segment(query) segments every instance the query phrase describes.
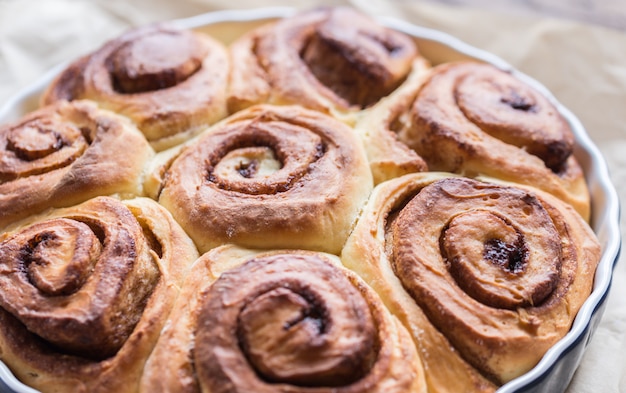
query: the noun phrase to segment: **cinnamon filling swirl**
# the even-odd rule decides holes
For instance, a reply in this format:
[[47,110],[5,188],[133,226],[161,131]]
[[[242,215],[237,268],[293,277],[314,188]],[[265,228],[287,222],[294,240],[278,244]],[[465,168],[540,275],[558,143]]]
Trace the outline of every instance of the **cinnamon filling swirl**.
[[256,104],[298,104],[304,107],[335,115],[349,123],[353,122],[352,114],[372,105],[395,90],[407,77],[412,68],[413,62],[419,55],[415,43],[405,34],[386,28],[370,18],[349,8],[336,7],[311,10],[252,31],[236,40],[231,46],[233,61],[228,102],[231,113]]
[[6,132],[0,132],[0,146],[4,144],[4,149],[0,149],[0,183],[23,177],[37,175],[67,166],[79,158],[89,146],[90,142],[76,125],[63,120],[61,116],[41,116],[30,119],[11,128]]
[[341,391],[352,384],[356,384],[368,374],[377,360],[381,344],[379,334],[380,315],[374,314],[363,295],[341,271],[313,254],[294,253],[254,258],[239,267],[225,273],[207,291],[198,315],[199,324],[196,333],[194,359],[201,385],[213,389],[219,386],[232,386],[234,391],[255,387],[264,391],[266,386],[288,384],[296,388],[326,387],[325,391],[335,387]]
[[368,107],[396,89],[406,77],[410,69],[410,62],[417,54],[415,46],[409,38],[392,30],[382,29],[372,29],[372,22],[346,9],[337,9],[329,14],[328,18],[315,27],[313,32],[304,43],[300,55],[310,71],[321,83],[351,105],[361,108]]
[[372,187],[372,180],[365,154],[359,141],[350,128],[332,117],[296,106],[257,105],[240,112],[202,135],[195,144],[184,149],[163,173],[159,201],[171,211],[195,241],[203,253],[220,244],[232,243],[254,248],[299,248],[338,253]]
[[[0,242],[0,305],[12,314],[29,330],[62,352],[96,360],[100,360],[113,356],[126,341],[140,318],[147,299],[159,279],[159,270],[152,260],[140,255],[138,242],[143,232],[134,217],[123,207],[105,198],[98,198],[83,206],[83,215],[78,208],[75,215],[50,219],[27,227]],[[91,207],[107,213],[96,218],[88,212]]]
[[106,62],[113,81],[115,90],[124,94],[134,94],[169,88],[183,82],[200,69],[203,61],[207,54],[207,50],[197,38],[189,31],[155,31],[151,34],[141,36],[136,39],[125,43],[111,53]]
[[[504,72],[497,72],[491,67],[475,66],[469,73],[457,75],[457,82],[453,91],[454,98],[459,108],[467,119],[475,124],[483,131],[507,143],[517,146],[538,157],[555,173],[561,173],[567,160],[573,154],[574,137],[566,122],[547,99],[532,88]],[[424,91],[425,95],[431,94]]]

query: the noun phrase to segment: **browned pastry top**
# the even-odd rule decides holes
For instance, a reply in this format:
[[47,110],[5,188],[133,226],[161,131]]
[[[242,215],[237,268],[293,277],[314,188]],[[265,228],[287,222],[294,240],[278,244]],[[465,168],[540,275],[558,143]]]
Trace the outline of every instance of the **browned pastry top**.
[[419,52],[414,39],[348,7],[325,7],[302,12],[247,32],[229,47],[203,33],[162,23],[130,30],[69,65],[42,94],[42,108],[0,129],[0,324],[0,356],[20,380],[41,391],[309,392],[393,393],[458,390],[490,392],[534,367],[547,350],[566,334],[590,290],[601,248],[586,222],[591,205],[583,171],[574,156],[575,136],[551,99],[512,74],[473,60],[432,66]]
[[575,207],[584,218],[588,220],[590,206],[589,195],[581,167],[573,155],[574,137],[567,122],[548,98],[518,78],[491,65],[472,61],[463,61],[443,64],[433,68],[428,77],[417,89],[416,96],[410,110],[411,121],[397,133],[400,139],[424,158],[430,170],[453,172],[468,176],[484,175],[522,184],[531,185],[551,193]]
[[412,62],[418,55],[416,46],[408,36],[380,25],[368,17],[349,8],[331,8],[323,8],[301,13],[251,32],[232,45],[233,67],[229,97],[229,108],[231,112],[253,104],[262,102],[296,104],[329,113],[366,108],[390,93],[404,80],[410,71]]
[[71,100],[83,98],[94,100],[103,107],[125,115],[131,118],[158,151],[185,140],[199,128],[213,123],[226,115],[225,97],[229,63],[227,52],[223,44],[204,34],[187,30],[181,30],[162,24],[133,29],[110,41],[94,52],[76,61],[60,74],[43,95],[42,102],[47,104],[61,100]]
[[591,289],[589,274],[595,269],[599,247],[580,217],[557,199],[541,193],[462,178],[447,178],[426,186],[402,208],[391,225],[391,263],[402,284],[436,327],[440,329],[465,359],[498,383],[503,383],[529,370],[555,341],[566,333],[573,320],[570,308],[578,309]]
[[260,105],[241,111],[202,135],[196,142],[185,148],[166,172],[159,202],[169,209],[196,242],[201,251],[205,251],[217,245],[232,242],[250,247],[271,248],[303,248],[338,253],[372,187],[371,174],[360,142],[350,128],[329,116],[296,106],[280,106]]
[[[457,122],[461,124],[475,124],[481,131],[509,144],[522,148],[531,154],[540,158],[553,172],[558,173],[564,170],[567,160],[573,153],[574,137],[567,123],[545,96],[508,73],[497,69],[493,66],[476,62],[464,62],[440,67],[420,91],[413,109],[416,117],[424,122],[440,122],[439,127],[446,129],[455,129]],[[465,117],[468,121],[462,121],[461,116]]]
[[154,34],[142,37],[134,41],[128,42],[112,53],[107,60],[107,67],[113,79],[113,87],[118,92],[128,94],[145,92],[172,87],[184,81],[200,69],[208,50],[197,37],[186,30],[178,33],[159,31]]
[[[226,245],[214,249],[200,257],[194,264],[184,284],[167,326],[146,365],[140,391],[213,392],[355,392],[382,393],[425,392],[423,370],[407,331],[383,306],[377,294],[356,275],[343,267],[337,255],[301,250],[281,250],[261,251]],[[163,375],[163,369],[169,369],[167,375]]]
[[216,281],[192,296],[199,298],[190,356],[200,388],[213,392],[348,392],[422,392],[424,387],[421,366],[407,333],[382,305],[378,296],[355,275],[342,267],[334,255],[298,250],[277,250],[249,255],[236,263],[222,258],[236,256],[238,249],[225,246],[206,254],[212,270],[224,270]]
[[96,107],[95,103],[84,100],[70,102],[62,101],[29,113],[17,122],[0,127],[0,228],[12,221],[37,213],[48,207],[70,206],[96,196],[113,194],[128,195],[139,195],[143,193],[142,178],[147,162],[154,156],[154,152],[140,132],[127,119]]
[[424,363],[429,390],[438,391],[446,389],[491,392],[504,383],[529,371],[556,342],[568,332],[575,316],[592,289],[593,275],[600,258],[600,246],[590,227],[574,209],[552,195],[530,187],[513,186],[490,179],[475,180],[448,173],[429,172],[410,174],[381,183],[374,190],[341,254],[343,263],[366,279],[376,290],[389,308],[409,329]]
[[[338,271],[313,256],[295,254],[252,260],[243,267],[223,274],[209,290],[198,317],[202,323],[196,335],[195,361],[201,381],[213,386],[221,385],[220,379],[232,372],[243,377],[248,374],[248,361],[263,380],[275,383],[286,383],[304,386],[335,386],[353,383],[367,374],[376,357],[376,350],[380,347],[375,324],[368,305],[350,281]],[[232,363],[230,371],[222,369],[232,348],[241,348],[232,354],[245,362],[245,370]],[[258,280],[261,274],[265,276],[259,285]],[[234,336],[232,326],[237,326]]]
[[[85,215],[77,221],[65,218],[58,218],[35,224],[7,239],[0,247],[0,259],[5,270],[0,278],[3,290],[0,299],[1,306],[16,316],[31,331],[71,353],[85,357],[102,359],[114,355],[131,333],[145,304],[145,299],[150,293],[159,273],[149,260],[141,260],[145,265],[137,264],[134,257],[139,253],[134,237],[139,236],[142,230],[132,215],[124,207],[109,203],[106,207],[101,206],[95,210],[105,209],[110,215],[106,218],[100,216],[97,222]],[[141,285],[132,284],[133,301],[128,302],[125,298],[130,287],[125,281],[140,278]],[[101,243],[98,234],[107,241],[106,246]],[[107,204],[107,200],[103,199],[94,203]],[[11,286],[16,289],[8,291]]]
[[170,310],[187,269],[198,256],[195,246],[166,210],[150,199],[139,198],[123,201],[109,197],[98,197],[65,209],[54,209],[18,222],[0,237],[0,343],[2,358],[25,383],[43,391],[135,391],[145,360],[151,351]]

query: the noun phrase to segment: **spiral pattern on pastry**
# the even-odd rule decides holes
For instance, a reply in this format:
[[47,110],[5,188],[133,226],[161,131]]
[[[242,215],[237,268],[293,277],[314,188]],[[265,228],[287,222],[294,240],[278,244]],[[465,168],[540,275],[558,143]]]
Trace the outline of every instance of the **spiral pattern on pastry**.
[[297,250],[255,251],[224,245],[199,258],[185,282],[176,310],[147,364],[140,391],[213,392],[409,392],[425,391],[421,364],[407,331],[384,307],[375,292],[354,274],[343,267],[336,256],[317,252]]
[[110,197],[97,197],[76,206],[53,210],[17,223],[0,237],[0,359],[25,383],[44,392],[53,391],[136,391],[144,364],[155,343],[174,301],[186,270],[198,256],[195,246],[166,210],[150,199],[138,198],[122,202]]
[[72,102],[62,102],[39,109],[26,115],[15,123],[0,127],[0,228],[16,220],[41,211],[46,208],[69,206],[82,202],[97,195],[116,194],[142,195],[142,178],[148,161],[154,156],[154,152],[143,136],[127,119],[104,110],[99,109],[91,102],[79,100]]
[[233,243],[256,248],[301,248],[336,253],[340,251],[354,223],[372,188],[371,174],[359,139],[349,127],[332,117],[296,106],[279,106],[259,105],[237,113],[201,135],[198,140],[186,147],[165,172],[159,202],[168,208],[203,252],[221,244]]
[[129,117],[145,135],[155,149],[159,151],[177,144],[200,132],[207,125],[215,122],[226,116],[226,93],[229,65],[228,52],[224,45],[206,34],[189,30],[181,30],[167,24],[156,24],[130,30],[106,43],[100,48],[69,65],[51,84],[42,97],[42,103],[47,104],[60,100],[91,99],[103,107]]
[[445,64],[435,67],[425,81],[417,87],[414,102],[410,105],[410,123],[398,132],[399,138],[426,160],[430,170],[453,172],[473,177],[478,174],[533,186],[551,193],[570,204],[587,220],[590,213],[590,199],[582,170],[573,154],[574,137],[569,125],[549,99],[528,84],[508,73],[488,64],[468,61]]
[[243,36],[231,45],[232,67],[228,98],[228,105],[231,113],[252,105],[261,103],[284,104],[298,104],[336,116],[348,121],[351,114],[376,102],[398,87],[410,72],[413,60],[419,55],[414,42],[405,34],[383,27],[367,16],[352,9],[343,7],[328,7],[302,12],[269,25],[263,26]]
[[[345,264],[356,271],[379,292],[388,306],[414,333],[415,342],[424,361],[429,389],[440,389],[489,391],[533,368],[548,349],[567,333],[578,310],[591,291],[593,276],[600,254],[598,241],[586,222],[568,205],[546,192],[459,177],[442,173],[408,175],[386,182],[377,187],[342,254]],[[440,362],[446,362],[446,368],[437,367]]]

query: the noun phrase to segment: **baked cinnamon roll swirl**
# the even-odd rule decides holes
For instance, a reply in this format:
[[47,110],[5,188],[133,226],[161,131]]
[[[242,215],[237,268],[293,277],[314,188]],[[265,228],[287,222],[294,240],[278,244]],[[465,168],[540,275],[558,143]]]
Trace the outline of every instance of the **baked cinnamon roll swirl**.
[[122,202],[111,197],[99,197],[73,207],[53,210],[43,215],[32,217],[14,226],[0,237],[0,358],[25,384],[45,392],[70,391],[109,392],[127,392],[136,391],[144,364],[154,345],[176,297],[185,272],[198,255],[193,244],[167,211],[150,199],[140,198]]
[[70,206],[84,201],[97,195],[119,194],[142,195],[143,177],[147,162],[154,156],[154,152],[140,132],[127,119],[96,107],[92,102],[80,101],[62,102],[39,109],[26,115],[17,122],[0,127],[0,228],[15,220],[37,213],[46,208]]
[[354,223],[372,188],[371,175],[361,143],[352,129],[332,117],[296,106],[277,106],[261,105],[239,112],[213,127],[184,149],[162,176],[162,189],[157,200],[170,211],[203,252],[221,244],[232,243],[255,248],[300,248],[339,253]]
[[358,273],[378,291],[388,307],[411,331],[424,363],[429,390],[492,391],[498,386],[530,370],[553,344],[568,332],[578,310],[591,291],[594,272],[600,256],[599,244],[589,226],[571,207],[550,194],[541,191],[473,180],[440,173],[407,175],[384,183],[376,188],[359,222],[342,253],[343,262]]
[[226,92],[229,64],[227,51],[223,44],[205,34],[188,30],[180,30],[166,24],[157,24],[130,30],[68,66],[47,89],[42,98],[44,105],[60,100],[91,99],[103,107],[131,118],[157,151],[159,151],[184,141],[207,126],[226,116]]
[[[399,139],[416,152],[426,161],[430,170],[451,172],[473,177],[480,174],[512,182],[534,186],[550,193],[570,204],[587,220],[590,213],[590,200],[582,169],[573,155],[574,145],[574,136],[567,122],[549,100],[529,85],[508,73],[488,64],[466,61],[445,64],[432,68],[428,75],[412,82],[413,100],[406,100],[406,93],[380,104],[399,115],[388,120]],[[364,118],[363,123],[366,127],[373,119]],[[374,118],[373,127],[378,126]]]
[[375,292],[359,279],[357,275],[342,267],[337,256],[309,251],[277,251],[259,252],[224,245],[211,251],[194,263],[168,324],[146,366],[140,391],[183,392],[418,392],[425,390],[421,365],[407,331],[384,307]]
[[285,104],[296,104],[337,116],[346,121],[353,121],[352,116],[356,111],[371,105],[398,87],[410,72],[413,60],[419,56],[415,43],[405,34],[384,27],[365,15],[349,8],[333,7],[306,11],[254,30],[239,39],[231,45],[232,70],[227,104],[231,113],[258,103]]

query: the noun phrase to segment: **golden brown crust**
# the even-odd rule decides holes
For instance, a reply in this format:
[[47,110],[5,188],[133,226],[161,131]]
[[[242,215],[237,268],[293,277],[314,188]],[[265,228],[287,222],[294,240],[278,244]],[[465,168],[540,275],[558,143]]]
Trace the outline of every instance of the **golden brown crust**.
[[529,371],[553,344],[566,334],[578,309],[591,291],[593,273],[600,256],[600,248],[590,228],[572,208],[549,194],[540,191],[480,182],[443,173],[409,175],[383,183],[376,188],[359,222],[342,253],[344,263],[359,274],[376,289],[392,312],[409,327],[424,363],[428,385],[433,391],[463,389],[473,385],[477,391],[496,389],[492,382],[500,384]]
[[429,74],[430,65],[425,59],[419,58],[414,61],[412,70],[407,79],[398,89],[388,96],[383,98],[374,106],[364,111],[355,124],[355,131],[361,136],[367,154],[375,184],[410,173],[425,172],[429,169],[426,161],[404,143],[398,139],[397,132],[407,125],[408,109],[415,98],[415,92]]
[[140,132],[126,119],[107,111],[98,109],[94,104],[87,101],[75,101],[70,103],[62,101],[56,104],[42,108],[26,115],[16,123],[0,127],[0,228],[18,219],[40,212],[45,208],[70,206],[99,195],[117,194],[142,195],[142,178],[148,161],[154,156],[154,152]]
[[167,211],[151,200],[143,198],[122,201],[107,197],[99,197],[73,207],[54,210],[18,223],[0,237],[0,263],[2,270],[0,277],[0,336],[1,358],[21,381],[44,392],[65,391],[103,392],[108,391],[135,391],[146,359],[155,343],[174,301],[186,270],[199,255],[193,244]]
[[350,8],[336,7],[316,9],[304,12],[252,31],[231,45],[232,67],[228,103],[231,113],[258,103],[287,104],[298,104],[336,116],[346,121],[352,122],[351,114],[376,102],[399,86],[409,73],[413,59],[418,55],[415,45],[411,39],[402,33],[382,27],[370,18]]
[[21,381],[44,392],[60,391],[229,392],[493,392],[502,384],[531,369],[550,347],[565,334],[589,292],[601,250],[588,225],[589,197],[582,171],[572,154],[575,141],[568,125],[549,100],[507,73],[477,62],[448,63],[432,68],[409,37],[349,8],[318,8],[252,29],[229,48],[198,31],[182,31],[164,23],[131,30],[67,66],[41,97],[45,107],[0,130],[0,254],[0,358]]
[[91,99],[103,107],[124,115],[133,120],[156,150],[162,150],[186,140],[204,128],[226,116],[226,89],[229,65],[227,50],[221,43],[202,33],[176,29],[164,23],[133,29],[106,43],[99,49],[73,63],[57,77],[42,96],[42,103],[47,104],[60,100]]
[[428,78],[415,91],[415,99],[410,109],[410,122],[398,132],[399,139],[417,152],[427,163],[430,170],[454,172],[472,177],[479,174],[536,187],[551,193],[573,206],[585,219],[589,219],[590,201],[582,169],[572,154],[574,142],[574,137],[567,123],[548,99],[528,85],[491,65],[467,61],[444,64],[433,68]]
[[[203,391],[212,392],[305,392],[424,392],[423,370],[406,331],[385,309],[376,294],[353,273],[343,268],[335,255],[299,250],[254,251],[224,245],[213,250],[196,261],[186,281],[174,312],[146,367],[140,391],[189,392]],[[163,369],[171,370],[164,376]]]
[[340,251],[372,187],[371,175],[361,144],[354,132],[344,124],[326,115],[294,106],[275,106],[263,105],[253,107],[234,115],[210,129],[182,151],[165,174],[159,202],[170,210],[203,252],[218,245],[232,242],[249,247],[264,248],[303,248],[335,253]]

